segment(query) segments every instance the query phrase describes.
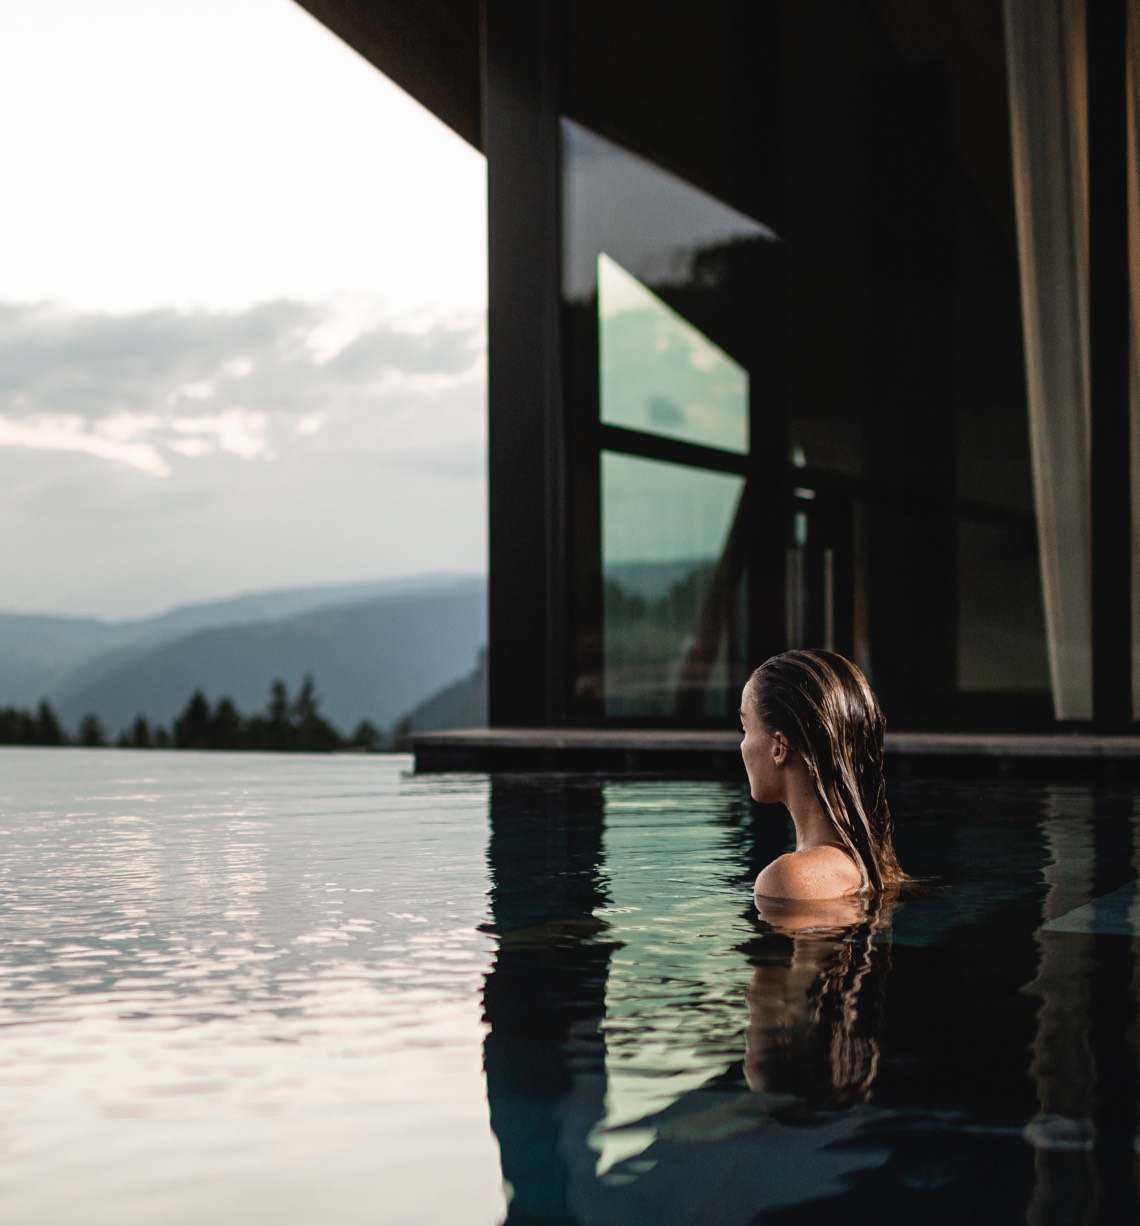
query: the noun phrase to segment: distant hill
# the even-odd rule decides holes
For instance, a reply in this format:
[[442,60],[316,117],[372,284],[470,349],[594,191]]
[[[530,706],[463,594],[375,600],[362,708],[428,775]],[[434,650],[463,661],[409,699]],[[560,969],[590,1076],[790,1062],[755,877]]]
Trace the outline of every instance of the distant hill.
[[396,721],[395,730],[401,734],[412,732],[485,726],[487,721],[487,680],[486,651],[482,650],[474,671],[437,692]]
[[212,701],[228,695],[244,713],[263,709],[272,680],[282,678],[293,691],[307,672],[315,676],[324,716],[347,733],[364,717],[384,729],[422,702],[469,671],[486,637],[485,588],[481,580],[452,581],[425,591],[401,592],[303,611],[294,615],[198,629],[157,645],[145,643],[88,662],[49,696],[65,725],[73,727],[86,712],[95,712],[113,737],[139,714],[166,725],[180,712],[194,689],[201,688]]
[[30,614],[0,613],[0,705],[31,706],[46,696],[74,690],[132,659],[140,648],[172,642],[197,630],[285,618],[298,613],[387,596],[435,591],[483,582],[468,576],[431,575],[418,577],[278,590],[242,595],[225,600],[186,605],[148,619],[118,621]]
[[17,614],[0,614],[0,706],[31,706],[64,683],[75,670],[95,658],[129,644],[135,636],[131,623],[109,623],[98,620]]
[[440,574],[338,584],[279,589],[244,594],[218,601],[187,604],[146,620],[121,624],[137,627],[138,642],[168,641],[198,629],[279,619],[303,612],[392,596],[411,595],[452,589],[458,586],[483,586],[479,577]]

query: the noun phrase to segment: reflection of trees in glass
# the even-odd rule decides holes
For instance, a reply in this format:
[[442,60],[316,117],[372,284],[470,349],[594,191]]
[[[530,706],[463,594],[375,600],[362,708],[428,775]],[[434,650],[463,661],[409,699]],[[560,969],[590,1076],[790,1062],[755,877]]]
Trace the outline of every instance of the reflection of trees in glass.
[[[607,711],[611,714],[670,715],[684,651],[703,606],[718,563],[714,559],[688,562],[688,570],[657,594],[643,594],[610,575],[604,581],[604,599]],[[669,570],[677,570],[677,563],[669,563]],[[643,583],[643,591],[652,585]]]
[[727,660],[742,671],[734,645],[742,641],[739,591],[744,572],[741,550],[745,481],[740,475],[609,451],[602,454],[605,709],[608,716],[724,715],[735,706],[735,684],[729,686]]
[[[657,593],[636,590],[636,581],[628,586],[615,577],[607,577],[603,587],[604,616],[606,620],[606,709],[609,715],[667,716],[677,714],[679,695],[686,686],[685,671],[696,637],[709,614],[709,597],[721,566],[716,560],[688,563],[688,570]],[[697,709],[686,705],[685,714],[723,715],[724,694],[729,683],[727,644],[713,642],[712,666],[702,675],[696,688]],[[668,571],[681,569],[677,563],[668,563]]]

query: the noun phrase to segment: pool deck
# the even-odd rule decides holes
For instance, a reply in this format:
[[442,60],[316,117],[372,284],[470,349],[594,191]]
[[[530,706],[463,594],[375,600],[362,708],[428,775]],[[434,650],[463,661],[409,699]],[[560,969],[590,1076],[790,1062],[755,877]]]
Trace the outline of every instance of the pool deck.
[[[739,748],[739,732],[666,730],[476,728],[415,734],[408,738],[418,772],[480,771],[503,772],[548,771],[654,774],[674,776],[743,777]],[[1140,736],[1075,733],[1039,734],[914,733],[898,732],[886,734],[887,764],[900,773],[939,773],[995,775],[1063,776],[1077,778],[1140,778]]]

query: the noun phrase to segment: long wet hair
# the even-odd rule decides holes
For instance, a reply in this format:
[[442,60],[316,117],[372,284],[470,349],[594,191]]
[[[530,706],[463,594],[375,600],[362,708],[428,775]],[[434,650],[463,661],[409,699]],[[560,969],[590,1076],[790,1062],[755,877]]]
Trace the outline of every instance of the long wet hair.
[[770,730],[779,731],[804,761],[821,804],[838,837],[861,871],[863,888],[878,891],[906,879],[893,849],[891,816],[885,793],[883,744],[886,719],[861,669],[838,653],[817,649],[790,651],[770,658],[753,673],[748,684],[757,715]]

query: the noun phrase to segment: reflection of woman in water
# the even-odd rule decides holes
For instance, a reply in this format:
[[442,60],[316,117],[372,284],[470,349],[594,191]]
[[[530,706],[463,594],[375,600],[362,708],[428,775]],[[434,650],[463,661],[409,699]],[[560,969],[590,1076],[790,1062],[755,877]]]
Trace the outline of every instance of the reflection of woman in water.
[[744,736],[741,749],[754,800],[783,803],[790,812],[796,831],[796,849],[772,862],[758,876],[754,889],[761,898],[816,900],[877,893],[905,879],[893,849],[891,820],[883,778],[883,737],[885,721],[874,695],[860,668],[836,653],[814,649],[788,652],[771,658],[753,673],[743,690],[740,713]]
[[[745,1034],[744,1074],[751,1090],[765,1099],[768,1111],[782,1116],[815,1109],[836,1110],[864,1101],[869,1098],[879,1063],[885,980],[890,964],[890,914],[881,894],[871,898],[849,897],[818,901],[758,900],[757,910],[771,937],[757,946],[753,980],[747,992],[748,1022]],[[780,934],[791,939],[790,954],[786,942],[778,939]]]

